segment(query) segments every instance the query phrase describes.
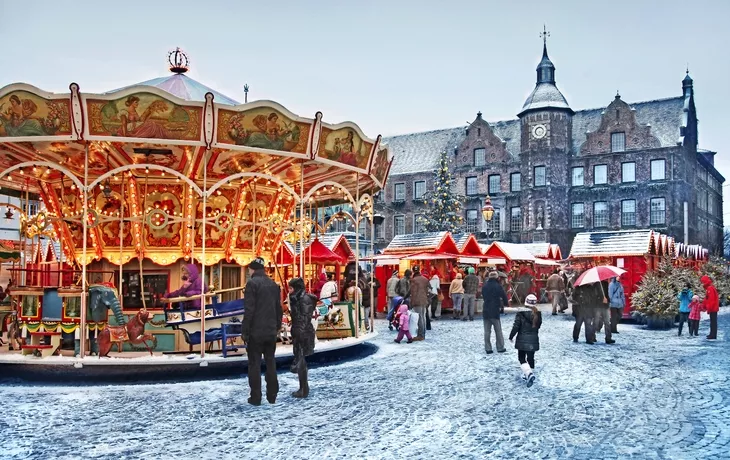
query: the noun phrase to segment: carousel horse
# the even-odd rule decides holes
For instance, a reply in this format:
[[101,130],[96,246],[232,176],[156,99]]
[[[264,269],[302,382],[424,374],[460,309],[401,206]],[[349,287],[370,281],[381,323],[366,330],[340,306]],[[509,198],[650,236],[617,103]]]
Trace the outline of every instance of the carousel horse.
[[[8,326],[7,335],[9,350],[13,350],[15,349],[20,350],[23,344],[23,340],[21,337],[21,330],[17,315],[17,313],[13,311],[9,316],[10,318],[10,322]],[[4,344],[1,339],[0,340],[0,344]]]
[[[103,330],[99,332],[96,340],[100,356],[107,356],[113,345],[118,344],[119,350],[122,342],[127,341],[134,345],[142,344],[152,355],[152,351],[157,345],[157,338],[149,333],[145,333],[145,326],[150,317],[150,312],[143,308],[127,322],[121,308],[115,289],[102,285],[94,285],[89,288],[89,300],[91,316],[94,321],[102,323],[102,317],[106,317],[108,309],[111,309],[119,326],[112,326],[106,325]],[[148,342],[152,342],[152,347],[148,346]]]

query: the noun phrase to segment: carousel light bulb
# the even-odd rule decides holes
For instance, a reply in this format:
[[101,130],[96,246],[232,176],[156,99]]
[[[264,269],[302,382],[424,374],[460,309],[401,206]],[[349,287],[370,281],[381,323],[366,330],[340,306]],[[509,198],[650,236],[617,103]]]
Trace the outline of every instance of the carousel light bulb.
[[180,178],[178,177],[177,176],[175,180],[178,184],[180,182]]
[[51,169],[47,168],[44,173],[45,174],[47,175],[50,174],[50,170]]
[[163,172],[162,170],[161,175],[161,176],[165,176],[166,175],[164,170]]
[[148,167],[146,167],[145,170],[145,174],[149,174],[150,171]]
[[20,175],[24,175],[24,170],[25,169],[21,168],[19,170]]

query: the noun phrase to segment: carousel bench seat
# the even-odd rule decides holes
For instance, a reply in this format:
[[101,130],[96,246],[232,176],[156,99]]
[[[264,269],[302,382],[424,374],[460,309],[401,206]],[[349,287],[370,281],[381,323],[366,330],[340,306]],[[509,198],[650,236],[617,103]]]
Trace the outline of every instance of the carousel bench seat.
[[228,302],[215,303],[212,305],[217,317],[228,313],[239,312],[243,313],[244,307],[244,299],[236,299],[238,300],[226,301]]
[[[205,343],[214,342],[222,340],[223,333],[221,328],[210,328],[205,333]],[[187,332],[185,329],[180,329],[184,332],[185,340],[189,345],[199,345],[201,342],[201,332],[199,331],[192,333]]]

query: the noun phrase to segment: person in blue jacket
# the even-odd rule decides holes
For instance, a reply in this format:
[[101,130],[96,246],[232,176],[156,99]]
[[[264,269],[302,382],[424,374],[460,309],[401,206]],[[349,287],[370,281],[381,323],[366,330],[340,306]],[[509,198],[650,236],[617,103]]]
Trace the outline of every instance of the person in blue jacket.
[[689,306],[692,298],[694,294],[689,283],[686,284],[686,285],[678,295],[679,305],[679,317],[678,336],[681,336],[684,323],[688,321],[690,310]]
[[617,327],[623,315],[625,304],[625,298],[624,289],[618,277],[614,277],[608,288],[611,326],[611,333],[618,333]]

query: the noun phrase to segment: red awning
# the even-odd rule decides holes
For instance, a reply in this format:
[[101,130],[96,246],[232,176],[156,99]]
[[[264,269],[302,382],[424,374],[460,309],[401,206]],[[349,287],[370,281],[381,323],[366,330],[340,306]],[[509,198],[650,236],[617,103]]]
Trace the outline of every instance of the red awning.
[[[343,264],[347,262],[347,259],[340,256],[328,248],[316,238],[303,252],[305,265],[310,263],[324,265],[339,264]],[[296,257],[298,262],[302,254]]]

